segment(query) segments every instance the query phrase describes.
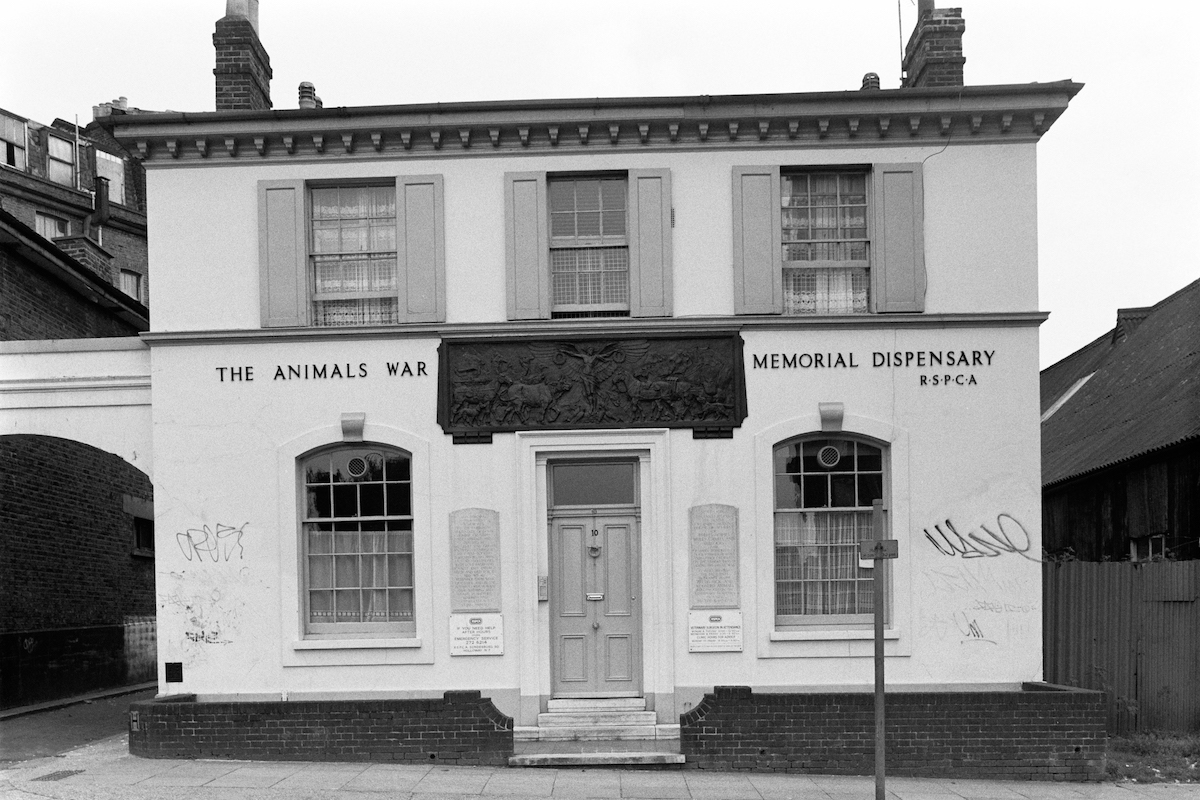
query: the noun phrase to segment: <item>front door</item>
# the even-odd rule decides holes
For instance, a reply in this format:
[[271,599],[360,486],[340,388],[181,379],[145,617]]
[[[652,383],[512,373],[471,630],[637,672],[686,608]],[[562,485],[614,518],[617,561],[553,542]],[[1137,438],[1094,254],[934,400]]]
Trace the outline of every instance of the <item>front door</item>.
[[634,508],[575,509],[552,512],[550,525],[551,589],[551,617],[553,692],[556,697],[619,696],[638,696],[641,692],[638,518]]

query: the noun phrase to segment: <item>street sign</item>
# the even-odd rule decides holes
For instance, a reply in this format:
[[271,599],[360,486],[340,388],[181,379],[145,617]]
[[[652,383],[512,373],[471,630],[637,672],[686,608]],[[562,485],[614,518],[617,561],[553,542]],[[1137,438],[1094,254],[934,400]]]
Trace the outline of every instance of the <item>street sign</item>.
[[876,540],[865,540],[860,542],[860,558],[864,560],[887,559],[893,559],[898,557],[898,540],[890,539],[880,539]]

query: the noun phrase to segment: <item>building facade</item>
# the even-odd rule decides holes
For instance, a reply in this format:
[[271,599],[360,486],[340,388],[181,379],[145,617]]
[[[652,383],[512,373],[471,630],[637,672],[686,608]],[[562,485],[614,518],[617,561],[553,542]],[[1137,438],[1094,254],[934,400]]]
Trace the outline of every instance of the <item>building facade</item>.
[[[955,10],[927,14],[910,47],[910,73],[941,77],[902,88],[808,94],[452,104],[323,109],[308,86],[298,110],[273,110],[257,95],[218,112],[114,118],[114,137],[143,159],[153,210],[156,318],[147,341],[153,378],[160,680],[163,692],[194,702],[143,707],[134,750],[162,755],[161,714],[189,714],[198,702],[299,723],[317,709],[357,708],[480,692],[524,739],[551,738],[567,709],[625,709],[630,737],[675,737],[723,685],[770,693],[863,692],[871,687],[874,604],[884,604],[889,685],[908,692],[1010,692],[1041,679],[1039,472],[1035,146],[1081,86],[1070,82],[963,88],[960,50],[925,46],[922,36],[962,30]],[[881,566],[860,558],[860,540],[896,539],[900,557]],[[255,35],[243,53],[246,75],[270,76]],[[217,66],[218,98],[233,69]],[[875,569],[886,572],[886,592],[876,597]]]
[[0,110],[0,707],[10,708],[153,679],[155,669],[152,487],[149,476],[149,376],[138,364],[129,375],[127,356],[149,363],[136,336],[149,328],[144,174],[139,164],[98,125],[77,129],[59,119],[49,127]]

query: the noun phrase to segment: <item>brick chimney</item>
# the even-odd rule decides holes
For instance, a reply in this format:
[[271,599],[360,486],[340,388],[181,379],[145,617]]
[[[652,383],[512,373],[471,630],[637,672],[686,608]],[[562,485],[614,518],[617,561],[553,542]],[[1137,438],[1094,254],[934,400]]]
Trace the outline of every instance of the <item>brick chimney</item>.
[[54,245],[87,269],[95,274],[108,283],[114,283],[114,275],[112,265],[113,255],[103,248],[86,235],[75,235],[53,239]]
[[247,110],[266,110],[272,107],[270,96],[270,81],[273,75],[268,55],[260,42],[258,34],[258,0],[226,0],[226,16],[217,21],[213,39],[216,55],[214,74],[216,79],[216,111]]
[[906,48],[902,68],[905,74],[901,88],[964,86],[963,67],[965,60],[963,55],[962,38],[965,29],[965,23],[960,8],[939,9],[935,8],[934,0],[918,0],[918,20]]

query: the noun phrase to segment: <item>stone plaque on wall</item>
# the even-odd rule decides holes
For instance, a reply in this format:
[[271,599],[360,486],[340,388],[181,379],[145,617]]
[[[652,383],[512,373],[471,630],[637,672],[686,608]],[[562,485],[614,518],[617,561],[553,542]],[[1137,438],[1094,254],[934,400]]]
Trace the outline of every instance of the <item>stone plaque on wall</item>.
[[450,516],[451,602],[453,612],[483,612],[500,610],[499,514],[494,509],[470,508],[452,512]]
[[506,431],[624,427],[690,427],[697,438],[730,436],[747,415],[741,337],[736,333],[686,336],[647,335],[627,338],[603,337],[507,340],[444,340],[439,351],[439,423],[458,443],[488,441],[493,433]]
[[693,609],[720,608],[737,608],[739,603],[738,512],[734,505],[708,504],[689,508],[689,523],[690,602]]

